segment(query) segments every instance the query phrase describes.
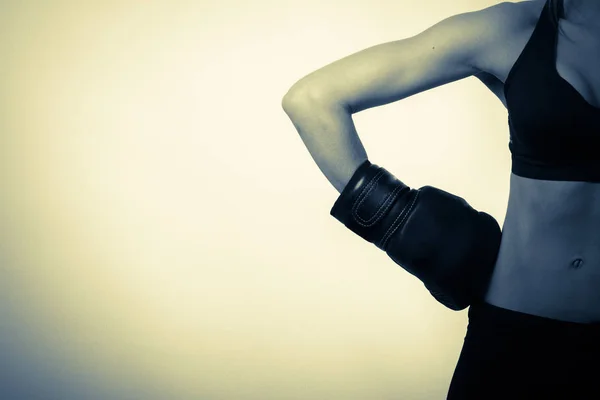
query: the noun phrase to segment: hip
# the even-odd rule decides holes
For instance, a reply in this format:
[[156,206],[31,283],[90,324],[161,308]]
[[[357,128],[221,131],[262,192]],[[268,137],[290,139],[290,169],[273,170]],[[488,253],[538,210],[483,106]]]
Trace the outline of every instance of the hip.
[[[470,306],[468,329],[458,363],[453,376],[448,399],[508,399],[567,398],[573,399],[596,398],[600,395],[600,387],[596,383],[599,372],[596,359],[600,358],[600,323],[591,324],[567,322],[513,311],[482,302]],[[593,390],[593,397],[588,397]]]
[[511,244],[512,239],[504,235],[500,250],[485,298],[486,303],[511,310],[559,320],[584,323],[600,321],[600,257],[596,249],[588,251],[552,243],[522,244]]

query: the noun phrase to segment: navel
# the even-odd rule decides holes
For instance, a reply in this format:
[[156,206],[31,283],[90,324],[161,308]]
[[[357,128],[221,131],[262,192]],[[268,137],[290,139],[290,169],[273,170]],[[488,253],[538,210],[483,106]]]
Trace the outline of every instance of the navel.
[[584,262],[583,259],[579,258],[576,258],[570,262],[570,268],[575,269],[579,269],[583,266]]

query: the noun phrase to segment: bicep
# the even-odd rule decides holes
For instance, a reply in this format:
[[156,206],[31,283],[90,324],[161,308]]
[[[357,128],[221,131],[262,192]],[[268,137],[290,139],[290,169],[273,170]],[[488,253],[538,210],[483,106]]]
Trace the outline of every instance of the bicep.
[[480,72],[478,60],[484,58],[494,32],[490,31],[490,20],[494,13],[494,6],[483,10],[452,16],[430,27],[416,36],[373,46],[338,60],[306,76],[296,84],[300,91],[312,97],[343,104],[351,111],[355,112],[396,101],[438,86],[471,76]]

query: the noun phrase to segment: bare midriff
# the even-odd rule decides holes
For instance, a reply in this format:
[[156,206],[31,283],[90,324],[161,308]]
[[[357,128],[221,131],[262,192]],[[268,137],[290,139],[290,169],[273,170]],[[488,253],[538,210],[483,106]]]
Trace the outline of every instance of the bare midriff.
[[576,322],[600,322],[600,183],[552,181],[524,178],[511,173],[509,199],[499,254],[485,300],[491,304],[516,311],[560,320]]

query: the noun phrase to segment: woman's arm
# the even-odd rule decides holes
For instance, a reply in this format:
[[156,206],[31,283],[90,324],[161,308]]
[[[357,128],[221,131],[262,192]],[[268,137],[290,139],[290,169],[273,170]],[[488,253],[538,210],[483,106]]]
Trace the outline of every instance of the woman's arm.
[[351,118],[352,114],[373,107],[391,103],[429,89],[467,77],[486,70],[486,63],[493,58],[491,54],[508,29],[516,3],[502,3],[485,9],[453,16],[442,21],[413,37],[377,45],[363,50],[334,62],[308,75],[293,85],[283,98],[282,105],[298,132],[317,165],[334,187],[341,192],[356,169],[368,157]]
[[335,102],[323,102],[306,95],[292,99],[286,98],[283,102],[283,107],[300,135],[309,152],[322,172],[337,191],[341,192],[354,172],[363,161],[367,159],[366,151],[359,138],[350,112],[343,104]]

